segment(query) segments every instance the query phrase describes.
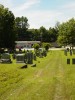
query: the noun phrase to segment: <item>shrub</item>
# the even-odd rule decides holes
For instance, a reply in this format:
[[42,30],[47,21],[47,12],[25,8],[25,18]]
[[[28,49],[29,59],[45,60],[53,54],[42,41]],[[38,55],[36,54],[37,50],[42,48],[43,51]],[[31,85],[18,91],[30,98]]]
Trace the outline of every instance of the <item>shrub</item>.
[[37,50],[40,48],[40,45],[36,43],[36,44],[33,45],[33,48]]
[[51,45],[50,43],[43,43],[43,47],[45,48],[45,50],[49,51],[48,50]]

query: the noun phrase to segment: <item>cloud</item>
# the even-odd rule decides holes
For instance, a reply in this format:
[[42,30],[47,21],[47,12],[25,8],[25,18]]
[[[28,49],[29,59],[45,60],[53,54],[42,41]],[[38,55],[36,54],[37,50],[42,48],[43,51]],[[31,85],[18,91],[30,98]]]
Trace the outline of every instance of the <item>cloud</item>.
[[[32,12],[32,16],[30,12],[30,15],[28,12],[27,17],[29,20],[30,28],[38,28],[42,26],[46,27],[48,29],[50,27],[55,25],[58,20],[59,16],[63,15],[62,14],[62,13],[56,11],[52,11],[48,10],[50,11],[46,10],[48,11],[44,10],[46,11],[43,10],[41,11]],[[30,16],[30,17],[29,18],[29,16]]]
[[[73,17],[75,16],[75,2],[73,1],[71,1],[59,6],[59,4],[57,8],[57,9],[52,10],[52,9],[43,10],[46,8],[42,9],[40,9],[40,3],[43,4],[42,2],[45,2],[42,0],[24,0],[23,3],[24,4],[19,4],[19,1],[17,0],[16,2],[18,3],[16,4],[14,5],[14,4],[13,0],[0,0],[0,3],[4,5],[4,6],[9,8],[9,10],[11,10],[14,14],[16,17],[24,16],[28,18],[28,23],[30,24],[30,28],[40,28],[38,27],[43,26],[47,28],[55,26],[56,22],[59,21],[61,23],[68,20]],[[15,5],[17,5],[17,7],[15,6]],[[39,6],[38,8],[36,7]]]
[[28,0],[23,4],[19,5],[19,6],[12,9],[13,12],[16,13],[26,10],[30,8],[34,5],[40,3],[40,0]]

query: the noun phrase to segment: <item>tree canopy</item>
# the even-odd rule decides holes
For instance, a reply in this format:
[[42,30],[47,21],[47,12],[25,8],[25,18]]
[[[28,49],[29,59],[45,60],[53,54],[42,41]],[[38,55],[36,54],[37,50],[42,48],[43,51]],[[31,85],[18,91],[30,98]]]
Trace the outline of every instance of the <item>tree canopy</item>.
[[15,43],[16,36],[14,31],[15,19],[14,21],[15,18],[12,12],[11,11],[10,12],[8,8],[4,8],[4,6],[2,5],[0,5],[0,48],[14,48],[15,44]]
[[28,21],[27,17],[21,16],[23,17],[16,17],[15,20],[15,27],[17,36],[17,40],[27,40],[29,36],[29,32],[27,30],[29,27]]
[[75,45],[75,21],[73,17],[71,20],[70,18],[70,20],[66,22],[61,24],[62,25],[59,25],[58,38],[58,42],[62,45],[68,45],[72,46]]

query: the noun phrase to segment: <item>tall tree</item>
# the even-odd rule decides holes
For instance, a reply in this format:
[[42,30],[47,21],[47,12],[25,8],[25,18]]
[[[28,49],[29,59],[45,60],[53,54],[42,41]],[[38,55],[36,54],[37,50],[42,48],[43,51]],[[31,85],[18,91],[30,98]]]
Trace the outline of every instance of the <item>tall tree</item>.
[[15,21],[13,20],[15,19],[13,13],[11,11],[10,12],[8,8],[4,8],[4,6],[2,5],[0,5],[0,48],[14,48],[15,46],[15,42],[16,36],[14,30]]
[[58,32],[57,29],[53,28],[50,27],[48,31],[49,34],[48,39],[49,37],[49,42],[55,42],[57,39]]
[[28,34],[27,30],[29,27],[28,21],[27,17],[21,16],[23,17],[16,17],[15,22],[16,32],[19,40],[27,40],[27,39],[29,35],[29,32]]
[[39,30],[40,31],[41,41],[44,42],[48,42],[47,36],[48,38],[48,32],[45,27],[41,26]]

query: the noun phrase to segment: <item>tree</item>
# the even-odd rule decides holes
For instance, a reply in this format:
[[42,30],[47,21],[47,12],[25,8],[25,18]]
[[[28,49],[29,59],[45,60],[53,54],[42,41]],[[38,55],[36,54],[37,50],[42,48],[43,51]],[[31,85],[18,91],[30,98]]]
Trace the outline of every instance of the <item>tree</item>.
[[39,30],[40,34],[40,38],[41,42],[48,42],[47,36],[48,38],[48,32],[45,27],[41,26]]
[[15,24],[17,36],[18,40],[27,40],[28,36],[28,34],[27,30],[29,27],[28,21],[27,17],[21,16],[23,17],[16,17],[15,20]]
[[48,38],[49,38],[49,42],[55,42],[57,39],[58,32],[57,31],[55,28],[51,28],[50,26],[48,33],[49,33]]
[[72,20],[71,18],[68,22],[62,23],[59,27],[59,32],[58,41],[60,44],[65,46],[66,45],[74,46],[75,44],[75,21],[73,17]]
[[44,47],[47,52],[48,50],[51,45],[50,43],[43,43],[43,47]]
[[15,46],[15,42],[16,36],[14,30],[15,21],[14,20],[15,18],[12,12],[11,11],[10,12],[8,8],[4,8],[4,6],[2,5],[0,5],[0,48],[14,48]]

